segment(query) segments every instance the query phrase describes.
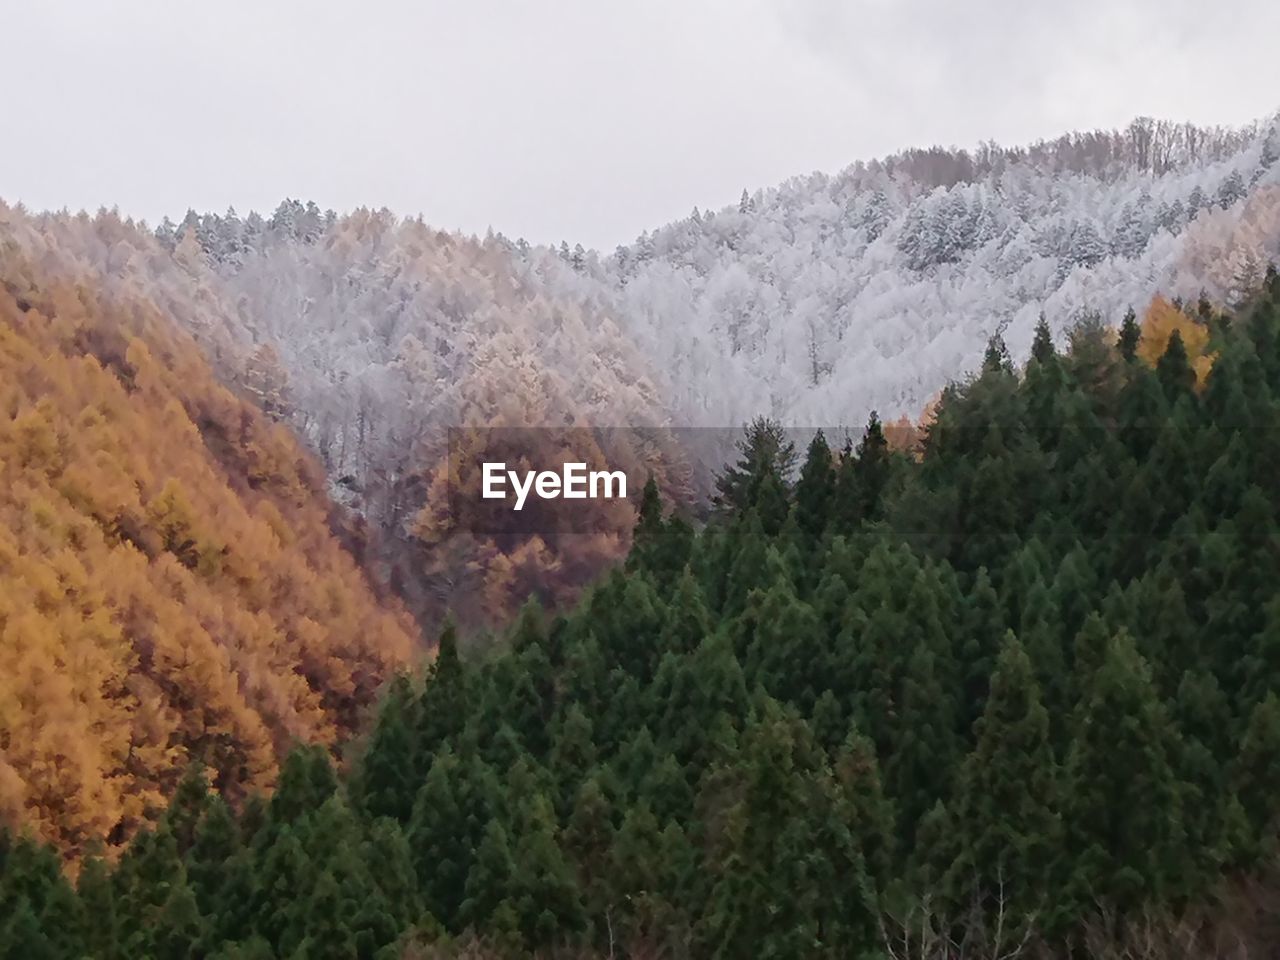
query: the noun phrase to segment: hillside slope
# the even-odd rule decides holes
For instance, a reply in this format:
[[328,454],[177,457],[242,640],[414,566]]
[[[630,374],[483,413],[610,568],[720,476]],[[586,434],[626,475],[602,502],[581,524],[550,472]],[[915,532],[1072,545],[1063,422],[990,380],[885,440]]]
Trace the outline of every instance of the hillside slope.
[[612,288],[621,325],[649,360],[675,416],[692,423],[733,424],[763,412],[798,425],[861,425],[872,408],[887,416],[913,415],[947,382],[977,368],[988,336],[1000,329],[1015,355],[1028,350],[1041,311],[1057,335],[1090,310],[1114,326],[1129,306],[1141,311],[1155,293],[1228,302],[1261,280],[1262,270],[1280,251],[1280,139],[1274,119],[1242,130],[1216,130],[1139,120],[1124,131],[1074,135],[1016,150],[985,144],[977,151],[920,150],[849,168],[835,175],[815,174],[742,197],[736,205],[660,227],[597,264],[564,248],[560,256],[584,278],[571,291],[599,281]]
[[90,278],[25,255],[0,235],[0,693],[0,821],[27,825],[74,857],[95,837],[120,843],[166,798],[192,760],[202,761],[229,798],[272,785],[281,755],[298,740],[331,745],[352,728],[382,679],[412,652],[414,628],[393,602],[384,606],[332,534],[322,470],[288,432],[220,385],[192,339],[149,299],[111,295]]
[[[790,453],[770,428],[748,432],[723,513],[695,534],[649,490],[628,561],[553,619],[527,607],[492,657],[461,656],[450,628],[422,682],[395,680],[360,755],[338,776],[321,750],[291,754],[271,801],[237,814],[196,779],[113,866],[90,860],[74,891],[41,848],[0,836],[0,956],[575,958],[1066,958],[1276,957],[1277,831],[1280,821],[1280,605],[1274,590],[1280,534],[1272,489],[1280,451],[1280,278],[1271,272],[1264,293],[1234,313],[1177,311],[1167,302],[1116,338],[1098,323],[1080,327],[1062,352],[1042,324],[1021,370],[994,337],[980,373],[943,396],[919,458],[892,454],[874,423],[854,451],[834,452],[820,433]],[[804,461],[798,482],[787,483],[791,458]]]
[[[669,419],[641,358],[597,297],[559,297],[504,246],[441,233],[416,220],[401,221],[384,211],[325,217],[311,205],[286,202],[269,222],[255,216],[168,236],[104,211],[95,217],[5,211],[8,240],[56,274],[86,276],[108,300],[143,296],[157,303],[198,340],[222,381],[256,402],[272,419],[287,420],[317,453],[330,478],[329,493],[368,525],[361,557],[379,579],[407,597],[417,613],[429,615],[450,604],[465,612],[482,607],[499,619],[523,601],[535,586],[556,598],[565,584],[579,584],[621,553],[632,520],[629,513],[604,537],[530,544],[522,551],[500,550],[483,538],[457,538],[445,552],[427,531],[442,508],[447,427],[664,423]],[[561,273],[565,265],[543,252],[548,269]]]
[[383,477],[404,476],[407,428],[492,419],[531,424],[558,423],[566,408],[589,422],[733,427],[763,412],[795,425],[861,425],[872,408],[887,417],[916,414],[949,381],[977,367],[988,336],[999,329],[1014,352],[1027,350],[1041,311],[1059,337],[1088,310],[1114,325],[1129,307],[1142,311],[1154,294],[1230,303],[1280,251],[1280,135],[1274,118],[1236,131],[1138,120],[1123,131],[1076,134],[1021,149],[985,144],[977,151],[921,150],[794,180],[644,234],[607,257],[563,243],[557,250],[490,235],[482,243],[425,230],[417,220],[397,224],[385,213],[337,217],[288,201],[269,218],[188,214],[182,225],[164,224],[159,237],[176,251],[189,233],[238,309],[243,339],[273,343],[287,368],[300,423],[341,472],[355,473],[375,490]]
[[886,419],[917,415],[948,381],[977,368],[988,336],[1000,330],[1014,353],[1026,351],[1041,311],[1058,339],[1088,311],[1114,326],[1129,306],[1142,312],[1155,294],[1230,303],[1280,251],[1280,139],[1273,119],[1241,130],[1209,129],[1139,120],[1123,131],[1076,134],[1023,149],[919,150],[793,181],[655,230],[607,256],[562,244],[557,250],[491,235],[481,240],[435,231],[418,220],[363,210],[340,217],[290,199],[269,216],[195,213],[150,233],[107,212],[95,218],[11,213],[14,239],[65,269],[89,270],[113,297],[142,289],[196,335],[223,379],[255,397],[271,416],[289,420],[322,459],[333,496],[369,523],[367,565],[427,615],[446,607],[502,619],[537,585],[557,600],[625,549],[628,521],[599,538],[501,547],[484,539],[436,541],[446,427],[489,425],[616,425],[734,426],[763,413],[793,425],[860,428],[873,408]]

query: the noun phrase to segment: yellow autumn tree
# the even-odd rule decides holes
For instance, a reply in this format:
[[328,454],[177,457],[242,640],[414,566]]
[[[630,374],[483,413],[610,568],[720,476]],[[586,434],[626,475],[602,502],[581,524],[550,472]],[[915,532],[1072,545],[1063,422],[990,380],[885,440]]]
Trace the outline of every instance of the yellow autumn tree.
[[1191,364],[1196,374],[1197,386],[1203,387],[1213,363],[1213,355],[1207,352],[1209,340],[1209,330],[1161,295],[1155,295],[1145,313],[1141,328],[1141,336],[1137,349],[1138,356],[1153,368],[1163,355],[1174,331],[1179,333]]

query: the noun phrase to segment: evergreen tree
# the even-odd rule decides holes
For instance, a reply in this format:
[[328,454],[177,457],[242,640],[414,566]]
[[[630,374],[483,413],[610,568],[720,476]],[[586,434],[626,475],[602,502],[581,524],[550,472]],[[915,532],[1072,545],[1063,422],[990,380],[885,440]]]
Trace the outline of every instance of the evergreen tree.
[[831,451],[820,429],[811,440],[795,491],[795,513],[797,525],[803,533],[813,541],[820,539],[830,516],[836,480]]
[[740,513],[758,505],[762,488],[769,483],[773,489],[785,492],[796,462],[796,451],[782,426],[776,421],[758,417],[744,427],[743,438],[738,442],[739,458],[735,464],[726,468],[716,479],[716,503],[723,511]]
[[238,827],[228,806],[221,796],[215,794],[210,798],[195,827],[192,843],[186,858],[187,876],[199,910],[203,915],[218,916],[230,907],[223,895],[233,869],[230,862],[240,849]]
[[209,785],[202,764],[196,763],[189,768],[170,799],[164,815],[164,820],[173,836],[180,854],[185,854],[193,842],[197,823],[210,802]]
[[1035,329],[1031,355],[1033,360],[1037,363],[1043,365],[1056,359],[1056,352],[1053,343],[1052,336],[1045,318],[1042,313]]
[[1277,842],[1276,825],[1280,818],[1276,802],[1280,785],[1280,696],[1273,691],[1250,712],[1237,757],[1231,768],[1232,785],[1248,823],[1250,858],[1257,860],[1274,852]]
[[837,477],[835,497],[837,504],[837,515],[845,533],[858,523],[873,521],[881,517],[883,495],[888,482],[891,456],[878,415],[873,411],[870,415],[864,434],[851,453],[847,449],[841,460]]
[[644,569],[652,571],[658,559],[657,554],[664,538],[665,527],[660,493],[654,476],[650,474],[643,488],[636,524],[633,531],[632,548],[627,558],[627,566],[629,570]]
[[437,755],[417,796],[408,831],[408,837],[426,909],[449,930],[461,929],[459,923],[465,886],[471,869],[484,818],[488,816],[484,794],[489,794],[490,784],[472,782],[459,760],[447,748]]
[[278,826],[296,823],[308,813],[320,807],[337,789],[337,781],[329,754],[320,746],[298,746],[290,753],[281,769],[280,782],[270,802],[269,814],[271,823]]
[[1137,908],[1144,898],[1174,896],[1188,880],[1181,790],[1171,762],[1174,734],[1151,680],[1149,669],[1126,634],[1120,634],[1107,645],[1101,665],[1091,675],[1072,722],[1073,734],[1064,775],[1067,835],[1075,851],[1070,888],[1081,906],[1099,901],[1125,913]]
[[707,882],[706,905],[699,919],[697,937],[709,956],[801,956],[840,957],[864,951],[874,942],[874,895],[858,845],[848,830],[850,810],[803,722],[787,716],[776,703],[766,702],[760,718],[746,730],[740,760],[732,767],[712,768],[704,779],[699,802],[717,828],[707,840],[702,867]]
[[86,860],[81,869],[77,884],[77,894],[80,904],[80,938],[86,952],[90,955],[101,960],[116,960],[120,955],[120,927],[116,909],[115,896],[107,863],[101,856],[93,855]]
[[62,960],[67,955],[61,952],[50,932],[45,929],[28,899],[21,896],[14,901],[4,918],[0,920],[0,956],[7,960]]
[[1195,382],[1195,373],[1191,366],[1180,332],[1175,329],[1170,335],[1166,349],[1157,363],[1157,376],[1167,398],[1172,403],[1191,392]]
[[162,960],[185,960],[201,952],[207,932],[207,924],[200,914],[190,887],[184,882],[172,886],[153,923],[147,930],[141,940],[144,945],[140,948],[143,955]]
[[870,875],[878,887],[883,888],[889,883],[897,849],[896,813],[892,802],[884,793],[880,770],[873,744],[855,728],[851,727],[833,762],[833,773],[842,792],[849,812],[849,827],[851,834],[859,840]]
[[1137,357],[1137,350],[1141,335],[1141,329],[1137,322],[1135,312],[1130,307],[1124,315],[1121,326],[1118,341],[1120,352],[1125,362],[1130,364],[1134,363]]
[[[956,904],[978,903],[991,936],[1002,939],[991,948],[1002,953],[1023,940],[1028,924],[1043,924],[1056,905],[1055,870],[1062,860],[1059,777],[1051,745],[1049,720],[1028,656],[1011,632],[1006,638],[992,677],[990,694],[977,725],[977,744],[960,771],[955,812],[960,825],[960,853],[950,870],[948,884]],[[1005,916],[1013,919],[995,932]]]
[[399,674],[391,681],[378,714],[373,733],[360,766],[356,789],[360,804],[370,817],[387,816],[406,823],[411,813],[417,782],[415,775],[414,708],[416,699],[408,678]]
[[662,626],[659,641],[659,649],[679,654],[692,652],[711,631],[712,621],[701,586],[691,570],[685,569],[676,584],[674,594],[665,611],[665,621]]

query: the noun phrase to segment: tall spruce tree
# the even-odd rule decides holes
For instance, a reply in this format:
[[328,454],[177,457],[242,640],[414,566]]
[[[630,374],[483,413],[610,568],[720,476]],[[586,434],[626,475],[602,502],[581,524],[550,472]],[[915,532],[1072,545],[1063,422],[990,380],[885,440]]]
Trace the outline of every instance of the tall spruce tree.
[[1042,929],[1050,923],[1055,903],[1057,872],[1064,862],[1060,776],[1051,743],[1049,716],[1043,704],[1029,657],[1014,635],[1007,634],[999,655],[983,713],[976,726],[977,743],[960,770],[954,814],[963,828],[960,834],[960,851],[947,877],[948,893],[957,905],[977,904],[989,938],[1000,938],[990,947],[1000,955],[1025,939],[1028,925]]
[[1088,679],[1072,721],[1072,739],[1063,776],[1067,799],[1065,814],[1068,841],[1076,851],[1068,887],[1080,909],[1099,902],[1121,912],[1135,911],[1149,897],[1157,901],[1180,894],[1189,879],[1182,788],[1173,769],[1177,737],[1153,684],[1149,668],[1126,633],[1121,633],[1108,643],[1101,663]]

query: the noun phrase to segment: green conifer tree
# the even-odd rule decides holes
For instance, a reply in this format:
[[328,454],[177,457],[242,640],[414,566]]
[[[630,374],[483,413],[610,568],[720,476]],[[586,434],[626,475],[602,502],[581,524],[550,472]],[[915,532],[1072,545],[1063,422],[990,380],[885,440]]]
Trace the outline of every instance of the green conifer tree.
[[1121,633],[1109,642],[1102,662],[1084,689],[1072,723],[1072,738],[1064,775],[1067,840],[1076,851],[1069,888],[1080,907],[1100,902],[1123,913],[1136,909],[1146,899],[1175,895],[1189,878],[1182,804],[1183,792],[1173,769],[1174,733],[1151,680],[1150,671],[1127,634]]
[[1002,954],[1025,939],[1027,924],[1043,923],[1054,906],[1055,872],[1063,857],[1059,775],[1050,740],[1049,717],[1042,700],[1029,657],[1012,633],[1007,635],[991,680],[990,694],[976,728],[977,744],[960,769],[954,815],[961,849],[947,876],[948,892],[956,905],[977,904],[992,948]]

